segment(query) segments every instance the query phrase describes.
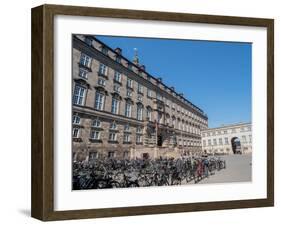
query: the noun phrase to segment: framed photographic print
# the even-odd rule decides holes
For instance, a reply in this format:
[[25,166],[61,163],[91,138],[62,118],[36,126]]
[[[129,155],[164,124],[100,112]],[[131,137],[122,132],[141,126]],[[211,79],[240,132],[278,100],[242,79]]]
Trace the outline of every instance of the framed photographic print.
[[274,202],[274,46],[274,23],[272,19],[250,18],[99,8],[51,5],[43,5],[32,9],[32,216],[45,221],[54,220],[107,217],[225,209],[273,206]]

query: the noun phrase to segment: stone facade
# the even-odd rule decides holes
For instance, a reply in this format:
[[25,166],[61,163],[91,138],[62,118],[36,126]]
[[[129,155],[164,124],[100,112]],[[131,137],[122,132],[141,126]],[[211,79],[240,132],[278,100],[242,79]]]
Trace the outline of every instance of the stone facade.
[[215,128],[209,128],[202,131],[202,146],[203,152],[210,154],[244,154],[252,152],[252,134],[251,123],[240,123],[236,124],[228,125]]
[[103,157],[130,158],[154,158],[162,156],[177,157],[184,153],[188,154],[201,152],[201,130],[208,128],[208,118],[204,112],[185,98],[182,94],[177,93],[173,87],[168,87],[163,83],[161,78],[155,78],[146,71],[144,65],[140,65],[137,53],[131,62],[123,56],[121,48],[112,49],[93,36],[73,35],[73,133],[73,150],[74,158],[79,161],[91,158]]

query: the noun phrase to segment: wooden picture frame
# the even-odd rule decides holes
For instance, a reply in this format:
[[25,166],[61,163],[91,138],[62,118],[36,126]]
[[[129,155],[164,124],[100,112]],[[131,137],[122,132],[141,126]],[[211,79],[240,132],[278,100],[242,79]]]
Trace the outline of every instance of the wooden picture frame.
[[[119,9],[99,8],[70,6],[52,5],[43,5],[32,9],[32,117],[32,206],[31,211],[32,217],[45,221],[58,220],[91,218],[152,214],[159,214],[181,212],[229,209],[274,206],[274,21],[271,19],[251,18],[177,13],[145,11]],[[233,25],[263,27],[267,29],[267,198],[263,199],[255,199],[232,201],[224,201],[160,205],[113,208],[89,209],[62,211],[54,211],[54,157],[53,148],[54,142],[53,138],[54,128],[54,82],[53,78],[54,70],[54,15],[62,15],[119,18],[164,21],[199,23],[225,25]]]

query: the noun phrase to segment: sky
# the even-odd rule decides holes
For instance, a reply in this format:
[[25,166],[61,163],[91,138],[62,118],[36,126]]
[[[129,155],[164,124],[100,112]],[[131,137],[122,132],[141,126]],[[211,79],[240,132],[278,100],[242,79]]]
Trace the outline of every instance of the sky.
[[120,47],[122,50],[122,55],[131,60],[134,58],[134,48],[137,48],[139,60],[140,64],[144,64],[147,72],[156,77],[162,77],[162,81],[169,86],[174,86],[178,93],[182,92],[187,99],[200,108],[208,115],[208,121],[210,129],[218,126],[242,122],[251,122],[251,117],[252,69],[251,65],[252,59],[252,47],[251,43],[226,42],[222,42],[191,40],[183,40],[144,38],[117,37],[109,36],[95,36],[99,39],[112,48]]

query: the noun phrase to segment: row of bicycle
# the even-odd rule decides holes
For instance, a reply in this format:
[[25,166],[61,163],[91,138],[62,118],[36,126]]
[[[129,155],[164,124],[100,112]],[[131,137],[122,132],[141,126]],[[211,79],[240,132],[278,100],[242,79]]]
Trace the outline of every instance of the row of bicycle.
[[145,159],[127,160],[105,159],[100,159],[86,164],[84,163],[73,163],[73,190],[90,189],[114,188],[131,187],[163,186],[172,185],[179,185],[192,182],[197,183],[205,178],[213,175],[217,171],[226,168],[225,160],[218,158],[211,157],[213,158],[203,157],[205,158],[168,159],[144,160]]

